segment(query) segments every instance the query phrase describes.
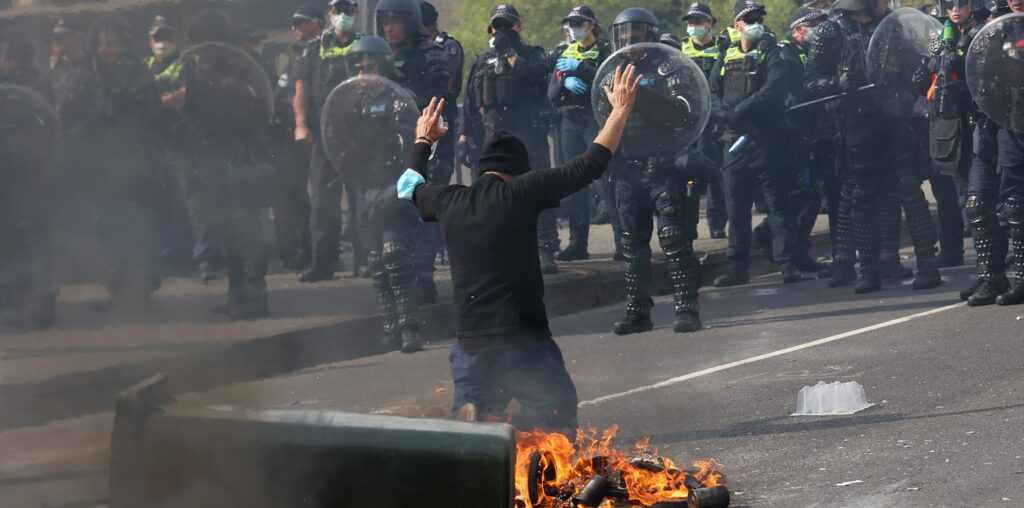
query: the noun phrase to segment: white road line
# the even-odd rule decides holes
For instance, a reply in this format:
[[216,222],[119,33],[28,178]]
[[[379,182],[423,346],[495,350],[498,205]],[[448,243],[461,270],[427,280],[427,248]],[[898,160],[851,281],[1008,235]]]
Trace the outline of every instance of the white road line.
[[831,336],[772,352],[725,364],[669,379],[653,384],[642,386],[618,393],[611,394],[580,402],[579,407],[595,406],[618,399],[674,385],[690,380],[745,365],[803,350],[908,322],[919,318],[944,312],[965,306],[965,303],[957,303],[880,323],[855,330]]

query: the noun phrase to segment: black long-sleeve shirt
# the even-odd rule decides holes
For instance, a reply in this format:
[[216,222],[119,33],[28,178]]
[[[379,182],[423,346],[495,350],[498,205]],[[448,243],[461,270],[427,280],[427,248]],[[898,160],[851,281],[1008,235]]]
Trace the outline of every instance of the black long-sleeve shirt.
[[[424,220],[441,223],[450,258],[453,283],[456,332],[461,349],[469,353],[510,346],[524,340],[546,339],[551,336],[544,303],[544,285],[538,256],[537,219],[542,210],[557,207],[560,200],[585,187],[604,173],[613,154],[606,148],[595,143],[581,156],[556,169],[535,170],[506,182],[494,175],[483,175],[471,186],[422,184],[415,189],[413,200]],[[425,175],[429,146],[417,144],[410,164],[411,168]]]

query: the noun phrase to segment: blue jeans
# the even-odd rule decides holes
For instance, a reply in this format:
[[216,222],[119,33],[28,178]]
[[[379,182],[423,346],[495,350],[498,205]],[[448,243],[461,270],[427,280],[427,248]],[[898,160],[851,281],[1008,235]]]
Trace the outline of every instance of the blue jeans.
[[510,347],[469,354],[462,351],[456,343],[450,350],[451,371],[454,384],[453,416],[466,403],[476,404],[480,416],[496,416],[502,421],[509,402],[515,397],[522,409],[512,422],[519,430],[576,428],[578,398],[574,384],[566,370],[561,351],[552,338],[534,341],[524,340]]

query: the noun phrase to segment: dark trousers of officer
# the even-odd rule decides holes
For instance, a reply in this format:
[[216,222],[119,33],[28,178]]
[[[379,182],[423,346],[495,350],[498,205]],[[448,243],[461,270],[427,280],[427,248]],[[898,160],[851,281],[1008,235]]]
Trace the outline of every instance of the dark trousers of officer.
[[[706,194],[705,212],[708,226],[711,231],[725,230],[727,226],[728,216],[727,203],[725,195],[722,171],[715,171],[707,183]],[[710,135],[705,135],[697,142],[700,152],[721,167],[723,150],[721,144]]]
[[749,271],[752,234],[752,208],[755,188],[762,189],[768,209],[768,219],[773,235],[773,250],[774,261],[781,266],[790,263],[796,254],[796,226],[789,199],[789,195],[794,177],[792,166],[786,163],[781,151],[786,144],[782,138],[766,138],[752,140],[737,156],[725,152],[723,174],[728,207],[729,225],[729,243],[727,255],[733,270],[744,272]]
[[223,251],[227,270],[229,299],[233,304],[266,301],[266,289],[267,257],[262,238],[262,209],[266,204],[268,187],[273,176],[272,170],[252,163],[242,162],[244,150],[237,145],[208,147],[197,154],[195,164],[196,202],[211,212],[208,218],[210,226],[221,232],[220,242],[213,247]]
[[[484,120],[486,139],[490,139],[497,131],[504,130],[523,141],[527,149],[532,169],[537,170],[549,169],[550,159],[550,149],[545,128],[533,125],[526,121],[498,121],[496,113],[487,113]],[[538,219],[538,237],[539,251],[552,254],[558,250],[559,244],[557,232],[556,209],[549,209],[542,212]]]
[[324,150],[322,140],[318,139],[313,143],[309,168],[309,194],[312,211],[310,217],[310,233],[312,249],[312,257],[311,270],[323,273],[333,273],[340,264],[340,239],[342,224],[341,203],[344,187]]
[[[597,136],[598,126],[592,114],[583,111],[575,112],[564,112],[561,117],[559,141],[560,139],[562,157],[567,160],[583,154]],[[590,227],[590,205],[593,189],[589,186],[562,200],[561,211],[569,222],[570,246],[587,251]],[[613,234],[617,245],[621,234],[619,220],[614,210],[609,210],[609,215],[613,230]]]
[[939,244],[941,252],[946,252],[962,256],[964,247],[964,229],[963,202],[960,191],[962,187],[959,182],[966,181],[963,177],[959,175],[936,175],[929,180],[930,186],[937,203],[937,214],[939,233]]
[[977,271],[979,280],[991,281],[1000,280],[1005,277],[1006,267],[1006,256],[1009,246],[1008,234],[1000,224],[997,209],[1004,196],[1001,192],[1002,178],[997,159],[998,149],[997,132],[993,129],[989,129],[979,126],[974,131],[974,153],[968,173],[965,209],[973,237],[975,250],[977,255]]
[[1009,229],[1010,242],[1013,248],[1017,285],[1024,284],[1024,134],[1003,129],[997,134],[998,150],[998,161],[1001,175],[1000,184],[1000,191]]
[[576,429],[578,398],[575,386],[566,369],[562,353],[552,338],[542,340],[526,340],[509,347],[467,354],[456,344],[450,350],[450,366],[454,384],[453,417],[467,402],[476,405],[480,419],[495,418],[500,421],[507,421],[506,410],[509,403],[514,397],[522,408],[511,423],[524,432],[535,429]]
[[364,246],[369,250],[368,263],[383,316],[385,333],[392,336],[399,336],[403,330],[418,330],[417,312],[421,286],[418,282],[418,275],[415,256],[417,243],[422,243],[420,233],[420,221],[415,208],[407,201],[398,199],[393,188],[376,188],[363,192],[366,204],[361,222],[367,225]]
[[[5,239],[0,245],[0,320],[18,325],[44,326],[50,324],[54,318],[57,291],[52,278],[52,254],[50,232],[52,205],[46,197],[54,195],[51,190],[18,184],[9,180],[0,188],[0,238]],[[20,176],[31,176],[32,172],[26,169]]]
[[224,260],[224,253],[222,249],[224,232],[219,227],[219,222],[214,217],[217,213],[217,202],[204,197],[203,183],[199,182],[198,170],[194,167],[194,163],[190,163],[187,170],[186,183],[186,195],[193,237],[192,258],[202,268],[210,270],[216,270],[222,267]]
[[278,250],[283,266],[295,269],[302,269],[311,262],[310,214],[311,204],[307,188],[311,154],[310,146],[294,142],[284,131],[272,139],[271,159],[275,170],[275,187],[270,197],[273,212],[274,232]]
[[699,193],[688,195],[685,177],[673,169],[659,171],[649,174],[643,170],[643,164],[631,165],[616,159],[613,163],[615,170],[617,205],[622,227],[622,251],[627,263],[626,279],[627,299],[627,313],[648,314],[653,303],[651,296],[651,254],[650,244],[654,230],[653,216],[657,215],[657,227],[659,243],[669,260],[669,270],[676,299],[676,312],[699,311],[697,295],[700,284],[700,265],[693,252],[692,243],[697,237],[697,225],[699,218]]
[[193,267],[194,257],[193,250],[195,243],[183,176],[188,172],[187,163],[175,154],[169,153],[167,159],[158,164],[160,190],[153,197],[157,223],[157,232],[159,239],[159,257],[164,269],[174,273],[187,273]]

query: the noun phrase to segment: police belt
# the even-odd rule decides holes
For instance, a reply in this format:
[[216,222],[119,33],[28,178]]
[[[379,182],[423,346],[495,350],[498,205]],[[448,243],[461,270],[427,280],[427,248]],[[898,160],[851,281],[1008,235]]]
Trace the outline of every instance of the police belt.
[[649,179],[660,172],[665,171],[675,171],[675,155],[670,153],[663,153],[663,154],[652,156],[642,159],[634,159],[624,155],[623,157],[624,165],[628,170],[637,172]]

